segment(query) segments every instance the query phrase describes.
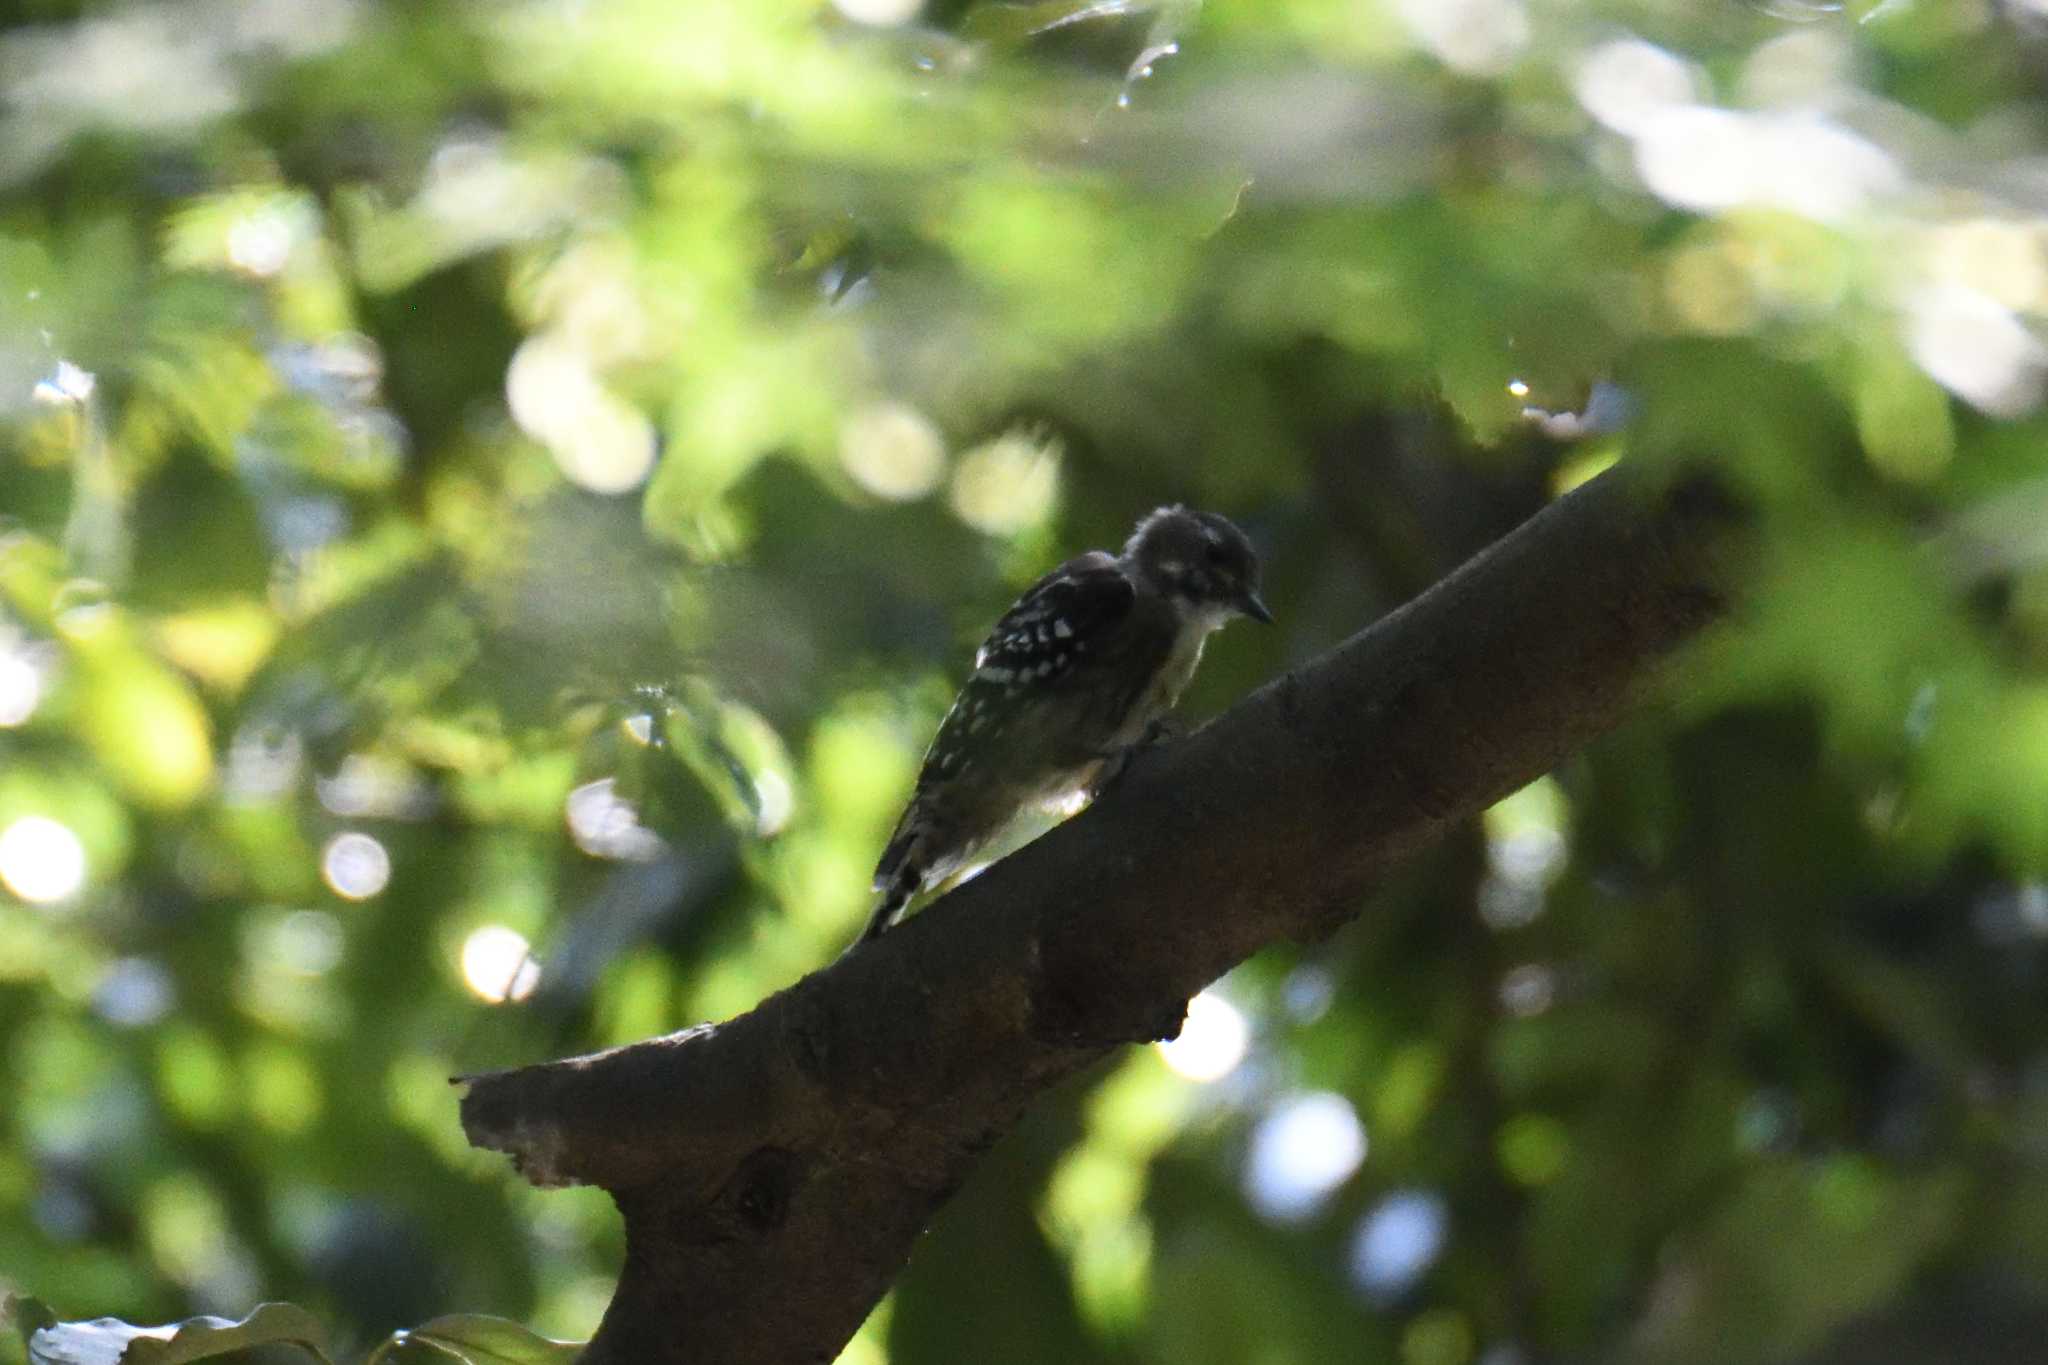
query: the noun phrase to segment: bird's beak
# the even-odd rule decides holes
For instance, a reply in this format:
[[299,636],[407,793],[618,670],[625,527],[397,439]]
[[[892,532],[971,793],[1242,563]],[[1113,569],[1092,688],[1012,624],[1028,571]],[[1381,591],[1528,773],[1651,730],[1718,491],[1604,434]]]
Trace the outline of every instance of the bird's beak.
[[1244,614],[1262,623],[1272,624],[1275,619],[1271,611],[1256,590],[1248,590],[1239,604]]

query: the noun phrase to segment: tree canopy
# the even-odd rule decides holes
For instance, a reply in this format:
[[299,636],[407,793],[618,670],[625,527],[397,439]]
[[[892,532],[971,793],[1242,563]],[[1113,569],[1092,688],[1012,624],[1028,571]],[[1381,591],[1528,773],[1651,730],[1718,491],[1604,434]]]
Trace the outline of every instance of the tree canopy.
[[1672,664],[1633,720],[1407,863],[1344,932],[1264,953],[1194,999],[1177,1042],[1125,1050],[1064,1084],[989,1154],[844,1361],[1355,1362],[2006,1360],[2048,1331],[2048,427],[2040,409],[2048,363],[2048,17],[2025,0],[1666,3],[1656,0],[539,1],[477,6],[446,0],[32,0],[0,25],[0,1214],[0,1284],[75,1318],[243,1317],[260,1299],[304,1304],[345,1353],[458,1308],[587,1337],[623,1254],[602,1192],[536,1189],[464,1138],[449,1077],[627,1042],[742,1012],[833,958],[866,916],[868,872],[980,633],[1036,574],[1174,500],[1228,512],[1259,542],[1279,628],[1220,635],[1184,707],[1198,719],[1325,651],[1606,466],[1705,470],[1746,509],[1735,614]]

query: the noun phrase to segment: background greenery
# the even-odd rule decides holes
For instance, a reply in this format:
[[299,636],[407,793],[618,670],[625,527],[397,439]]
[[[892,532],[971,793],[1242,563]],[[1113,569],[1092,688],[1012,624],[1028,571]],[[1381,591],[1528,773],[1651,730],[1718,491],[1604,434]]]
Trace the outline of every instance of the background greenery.
[[25,0],[0,33],[0,1281],[75,1317],[168,1318],[291,1297],[356,1341],[457,1308],[588,1334],[621,1251],[602,1195],[535,1191],[460,1139],[449,1075],[619,1042],[739,1011],[834,955],[865,915],[867,873],[974,640],[1023,583],[1165,500],[1225,509],[1259,538],[1280,628],[1222,635],[1188,703],[1200,716],[1344,636],[1615,457],[1712,459],[1758,504],[1751,604],[1631,727],[1448,840],[1325,946],[1268,953],[1198,1001],[1186,1043],[1130,1053],[1041,1108],[958,1199],[847,1361],[1156,1363],[2019,1360],[2048,1336],[2048,518],[2039,326],[2048,308],[2048,35],[2038,3],[1457,0],[751,1]]

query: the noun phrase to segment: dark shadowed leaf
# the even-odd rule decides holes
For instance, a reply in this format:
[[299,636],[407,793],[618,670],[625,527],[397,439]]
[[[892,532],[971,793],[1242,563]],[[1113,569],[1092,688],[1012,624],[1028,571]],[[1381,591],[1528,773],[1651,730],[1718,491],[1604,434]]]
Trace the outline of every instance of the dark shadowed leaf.
[[11,1296],[4,1305],[4,1311],[25,1346],[37,1331],[56,1326],[58,1322],[56,1315],[41,1301],[31,1297]]

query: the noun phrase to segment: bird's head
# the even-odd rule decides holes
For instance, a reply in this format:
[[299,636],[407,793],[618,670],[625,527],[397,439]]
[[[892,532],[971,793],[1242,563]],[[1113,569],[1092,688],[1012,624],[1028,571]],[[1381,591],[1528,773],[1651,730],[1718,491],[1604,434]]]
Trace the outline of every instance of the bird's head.
[[1141,520],[1123,550],[1123,559],[1145,583],[1180,603],[1190,613],[1209,616],[1215,625],[1231,615],[1244,615],[1269,624],[1274,618],[1259,594],[1260,566],[1249,540],[1237,526],[1219,514],[1176,506],[1159,508]]

